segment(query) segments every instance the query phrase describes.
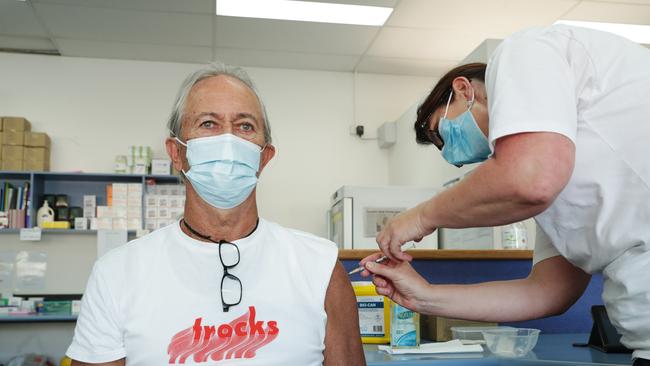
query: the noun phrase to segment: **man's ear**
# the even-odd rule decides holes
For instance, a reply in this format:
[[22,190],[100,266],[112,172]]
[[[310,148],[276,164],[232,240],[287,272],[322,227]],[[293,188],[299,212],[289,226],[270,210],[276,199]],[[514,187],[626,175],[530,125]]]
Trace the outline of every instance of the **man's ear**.
[[173,166],[175,170],[180,171],[184,170],[183,163],[183,159],[185,155],[185,147],[180,144],[176,139],[169,137],[165,141],[166,150],[171,160]]
[[267,164],[274,156],[276,152],[276,151],[275,147],[271,144],[267,144],[263,151],[261,153],[261,158],[259,170],[257,174],[258,178],[264,168]]

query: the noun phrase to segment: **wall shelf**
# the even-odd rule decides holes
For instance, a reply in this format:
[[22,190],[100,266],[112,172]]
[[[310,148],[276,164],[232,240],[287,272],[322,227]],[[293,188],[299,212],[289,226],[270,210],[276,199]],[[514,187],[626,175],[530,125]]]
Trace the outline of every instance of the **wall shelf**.
[[[96,195],[97,205],[107,205],[106,185],[112,183],[133,183],[142,185],[143,197],[148,183],[153,182],[160,184],[180,184],[180,177],[172,175],[150,175],[103,173],[59,172],[30,172],[0,171],[0,182],[7,182],[17,187],[29,183],[30,190],[27,198],[30,203],[28,217],[32,220],[27,226],[31,228],[35,225],[36,212],[43,202],[43,195],[48,194],[66,194],[68,198],[68,206],[73,207],[83,207],[83,195]],[[61,229],[44,229],[43,234],[55,233],[88,235],[97,233],[94,229],[80,231]],[[19,233],[18,229],[0,229],[0,234],[8,234]],[[144,228],[144,203],[143,206],[143,214],[141,218]]]
[[[42,229],[42,234],[45,235],[55,234],[74,235],[95,235],[97,232],[97,230],[85,230],[63,229]],[[20,229],[12,229],[6,228],[4,229],[0,229],[0,234],[11,234],[20,235]],[[129,235],[135,235],[136,231],[132,230],[128,230],[127,233]]]
[[[417,260],[507,260],[518,259],[523,260],[532,259],[533,254],[533,250],[449,250],[445,249],[437,250],[416,249],[407,252]],[[359,260],[378,251],[379,250],[339,250],[339,260]]]
[[66,315],[44,314],[34,314],[32,315],[4,315],[0,316],[0,323],[38,323],[55,322],[59,323],[64,322],[76,322],[77,318],[77,315]]

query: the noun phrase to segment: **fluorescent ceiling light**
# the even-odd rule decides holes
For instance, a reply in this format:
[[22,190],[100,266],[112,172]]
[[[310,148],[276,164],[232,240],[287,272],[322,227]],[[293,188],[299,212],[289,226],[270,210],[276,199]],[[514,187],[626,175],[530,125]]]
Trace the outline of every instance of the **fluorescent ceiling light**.
[[256,18],[319,22],[328,23],[382,26],[392,12],[393,8],[383,7],[328,3],[305,1],[276,0],[216,0],[216,15]]
[[631,40],[638,43],[646,44],[650,44],[650,26],[646,25],[623,24],[619,23],[606,23],[598,22],[576,21],[560,20],[554,24],[563,24],[594,29],[613,33]]

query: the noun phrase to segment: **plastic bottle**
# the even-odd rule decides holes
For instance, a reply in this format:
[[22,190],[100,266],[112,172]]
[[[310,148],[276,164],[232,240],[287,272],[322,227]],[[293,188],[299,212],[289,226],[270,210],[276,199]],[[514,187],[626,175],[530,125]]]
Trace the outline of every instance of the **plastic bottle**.
[[527,235],[527,230],[525,225],[521,222],[518,222],[502,227],[501,233],[503,249],[526,249],[528,240]]
[[38,227],[42,227],[44,222],[49,222],[54,221],[54,212],[52,208],[50,208],[47,200],[45,200],[43,205],[37,212],[37,223]]
[[419,347],[420,343],[419,313],[408,309],[396,303],[391,302],[391,326],[390,324],[391,344],[391,348],[415,348]]

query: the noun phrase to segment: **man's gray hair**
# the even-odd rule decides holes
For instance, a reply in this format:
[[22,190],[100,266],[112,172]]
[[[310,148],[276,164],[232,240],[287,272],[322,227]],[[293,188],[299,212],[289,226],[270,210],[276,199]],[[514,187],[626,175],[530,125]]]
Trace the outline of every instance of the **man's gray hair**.
[[212,77],[222,75],[228,76],[236,79],[248,86],[255,95],[259,101],[263,115],[264,129],[264,141],[269,145],[272,141],[270,124],[265,107],[252,81],[246,72],[240,67],[228,65],[220,62],[213,62],[205,67],[194,72],[187,77],[181,85],[168,121],[167,126],[172,136],[180,138],[183,114],[185,109],[187,98],[193,86],[202,80]]

